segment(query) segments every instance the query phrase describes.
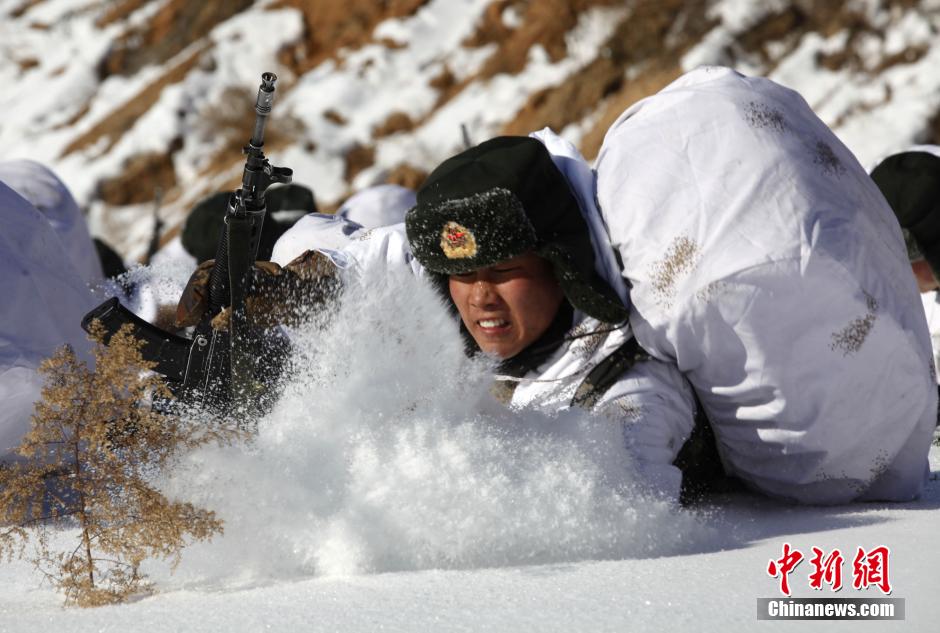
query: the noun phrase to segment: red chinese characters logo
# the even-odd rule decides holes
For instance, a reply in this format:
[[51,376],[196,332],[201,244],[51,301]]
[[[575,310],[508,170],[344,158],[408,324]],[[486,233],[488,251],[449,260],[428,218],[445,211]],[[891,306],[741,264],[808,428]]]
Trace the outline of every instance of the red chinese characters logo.
[[[887,595],[892,591],[889,576],[889,547],[879,546],[867,551],[858,546],[852,565],[853,589],[860,590],[875,586]],[[845,560],[838,547],[827,554],[824,550],[814,546],[812,550],[813,555],[809,560],[812,570],[808,577],[810,588],[821,590],[824,584],[829,586],[833,592],[837,592],[843,587],[843,578],[842,571]],[[787,596],[791,595],[789,575],[804,559],[804,554],[787,543],[783,543],[783,557],[769,561],[767,572],[772,578],[780,578],[780,592]]]
[[799,550],[791,549],[790,543],[784,543],[783,548],[783,556],[779,559],[770,561],[767,568],[767,572],[771,577],[776,577],[780,576],[780,589],[783,594],[787,596],[791,596],[788,576],[803,559],[803,555]]
[[834,549],[829,555],[824,557],[825,552],[814,546],[812,549],[814,556],[810,559],[810,563],[813,567],[814,571],[809,575],[809,583],[811,588],[821,590],[823,583],[829,584],[833,592],[838,592],[842,587],[842,567],[844,559],[839,549]]
[[889,549],[884,545],[870,550],[867,554],[860,546],[853,561],[853,587],[858,590],[872,586],[876,586],[886,595],[892,592],[889,577]]

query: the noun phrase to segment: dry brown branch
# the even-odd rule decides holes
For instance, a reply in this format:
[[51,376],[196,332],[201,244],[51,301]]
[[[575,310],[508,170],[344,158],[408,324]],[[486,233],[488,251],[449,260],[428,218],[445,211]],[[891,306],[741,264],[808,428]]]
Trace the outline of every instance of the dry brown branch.
[[[139,566],[145,559],[157,557],[179,563],[181,551],[189,540],[205,540],[222,531],[222,523],[211,511],[168,499],[153,484],[156,477],[168,470],[183,453],[210,442],[238,439],[239,433],[222,425],[199,425],[155,409],[150,402],[171,396],[164,385],[151,371],[153,364],[142,360],[139,342],[132,337],[129,329],[122,329],[107,346],[100,343],[104,331],[96,324],[92,336],[97,342],[94,371],[77,359],[72,349],[64,348],[40,366],[46,382],[29,430],[17,451],[23,459],[0,470],[0,559],[27,558],[65,597],[66,605],[95,606],[120,602],[151,589]],[[77,543],[68,551],[55,551],[50,544],[51,529],[69,526],[78,527]],[[32,541],[36,553],[26,556],[24,546]]]

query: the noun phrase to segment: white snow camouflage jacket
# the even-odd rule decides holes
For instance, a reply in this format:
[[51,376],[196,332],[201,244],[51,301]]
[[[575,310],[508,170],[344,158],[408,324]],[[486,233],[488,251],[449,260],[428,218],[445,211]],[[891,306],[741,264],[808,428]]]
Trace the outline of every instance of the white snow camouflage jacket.
[[[921,294],[921,299],[929,329],[935,366],[940,366],[940,291],[932,291]],[[938,385],[940,383],[940,374],[937,378]]]
[[61,345],[69,344],[83,360],[88,360],[90,344],[80,326],[81,319],[97,302],[86,284],[100,274],[94,248],[77,205],[60,181],[46,169],[36,163],[0,164],[0,177],[7,178],[44,207],[40,210],[6,183],[0,180],[0,208],[3,214],[3,228],[0,235],[0,354],[0,463],[12,459],[13,451],[29,428],[34,402],[39,398],[42,385],[37,369],[42,360],[54,354]]
[[706,67],[688,73],[657,94],[630,106],[609,129],[597,162],[599,204],[631,289],[631,324],[640,344],[655,357],[674,365],[691,381],[714,428],[725,469],[759,491],[808,503],[837,503],[857,499],[908,500],[920,494],[927,472],[927,453],[937,417],[937,395],[929,335],[897,221],[866,171],[796,93],[765,79],[748,78],[728,69]]

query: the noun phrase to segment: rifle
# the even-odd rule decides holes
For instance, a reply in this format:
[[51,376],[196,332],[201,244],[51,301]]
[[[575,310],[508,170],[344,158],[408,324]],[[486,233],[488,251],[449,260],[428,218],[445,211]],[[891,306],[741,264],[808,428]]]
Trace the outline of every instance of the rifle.
[[[240,188],[231,194],[209,283],[208,308],[190,339],[165,331],[134,315],[114,296],[84,315],[81,326],[88,332],[94,320],[101,321],[105,330],[105,345],[124,324],[131,324],[135,338],[142,341],[142,354],[145,359],[156,363],[154,370],[160,374],[180,402],[216,412],[234,412],[252,417],[261,412],[268,403],[266,397],[271,374],[278,371],[288,348],[287,340],[252,326],[246,319],[245,300],[249,274],[256,258],[263,223],[266,212],[265,191],[271,184],[292,182],[292,169],[271,166],[262,151],[265,125],[272,108],[276,78],[274,73],[267,72],[262,75],[255,106],[256,117],[252,136],[243,151],[247,156]],[[230,312],[229,326],[226,331],[213,328],[212,320],[224,310]]]

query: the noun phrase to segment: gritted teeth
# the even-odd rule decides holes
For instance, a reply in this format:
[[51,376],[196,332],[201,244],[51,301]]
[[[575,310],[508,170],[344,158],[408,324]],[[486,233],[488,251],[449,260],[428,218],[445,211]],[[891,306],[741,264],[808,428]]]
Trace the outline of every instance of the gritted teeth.
[[478,323],[481,327],[486,328],[503,327],[509,325],[508,321],[500,319],[483,319],[478,321]]

